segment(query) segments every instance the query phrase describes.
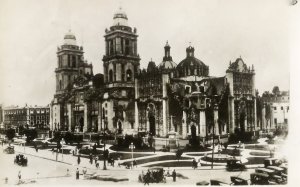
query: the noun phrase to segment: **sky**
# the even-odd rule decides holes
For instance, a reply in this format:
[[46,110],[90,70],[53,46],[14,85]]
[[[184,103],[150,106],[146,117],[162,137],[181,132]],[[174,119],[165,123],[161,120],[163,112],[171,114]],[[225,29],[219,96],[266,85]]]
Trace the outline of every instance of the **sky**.
[[120,6],[127,13],[129,26],[137,28],[138,36],[138,52],[141,58],[141,68],[146,67],[151,58],[157,65],[162,61],[166,40],[170,45],[173,59],[177,64],[186,57],[185,49],[191,44],[195,49],[195,56],[209,66],[211,76],[224,76],[230,62],[241,56],[248,66],[254,65],[256,76],[256,87],[261,93],[267,90],[271,91],[274,86],[279,86],[280,90],[289,90],[290,81],[291,23],[291,7],[287,0],[178,0],[96,0],[0,0],[0,103],[7,105],[46,105],[50,103],[55,92],[55,75],[54,71],[57,65],[57,47],[63,44],[63,38],[70,28],[77,38],[77,44],[83,46],[85,59],[94,65],[94,74],[103,72],[104,39],[105,29],[110,27],[113,23],[113,16]]

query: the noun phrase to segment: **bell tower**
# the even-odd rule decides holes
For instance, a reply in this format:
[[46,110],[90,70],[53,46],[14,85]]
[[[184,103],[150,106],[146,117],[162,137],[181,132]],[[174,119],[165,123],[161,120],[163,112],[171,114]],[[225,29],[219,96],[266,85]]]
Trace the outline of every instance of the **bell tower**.
[[[114,22],[110,29],[106,29],[104,38],[105,38],[106,51],[104,57],[103,56],[104,76],[105,82],[107,87],[134,87],[134,79],[139,69],[139,65],[140,58],[137,52],[137,37],[138,37],[136,28],[131,28],[128,24],[128,19],[126,14],[121,8],[115,13],[113,18]],[[121,82],[123,84],[117,84]]]
[[76,43],[76,38],[74,34],[70,31],[64,36],[64,43],[59,48],[58,46],[57,52],[58,62],[56,70],[55,68],[56,78],[56,94],[61,94],[65,92],[78,75],[79,73],[79,69],[80,63],[83,59],[83,48],[78,46]]

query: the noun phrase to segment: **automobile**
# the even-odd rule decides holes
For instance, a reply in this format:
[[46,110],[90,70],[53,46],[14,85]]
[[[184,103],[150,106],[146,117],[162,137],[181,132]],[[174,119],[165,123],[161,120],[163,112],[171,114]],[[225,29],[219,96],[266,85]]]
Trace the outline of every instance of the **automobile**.
[[[150,178],[148,178],[148,182],[151,183],[166,183],[166,178],[164,174],[164,170],[163,167],[151,167],[153,168],[149,168],[148,170],[151,174],[150,173]],[[139,180],[140,182],[144,182],[146,179],[147,181],[146,176],[147,176],[145,172],[144,174],[139,175]]]
[[210,185],[218,185],[225,186],[229,185],[229,184],[220,180],[211,179],[210,181]]
[[5,153],[10,154],[14,154],[15,153],[14,146],[10,146],[6,147],[3,151]]
[[18,156],[17,154],[14,160],[14,163],[19,165],[22,166],[27,166],[28,162],[28,161],[27,157],[22,154],[18,154]]
[[231,178],[231,183],[232,181],[231,185],[249,185],[248,182],[248,180],[238,177],[234,176],[229,177]]
[[251,173],[250,176],[251,185],[274,185],[278,183],[269,180],[269,176],[267,174],[261,173]]
[[265,168],[256,168],[255,171],[257,173],[261,173],[265,174],[269,176],[269,180],[272,181],[277,182],[275,183],[281,184],[283,181],[282,177],[278,175],[275,174],[277,173],[273,170]]
[[274,158],[268,158],[264,160],[264,167],[271,166],[279,166],[283,163],[278,159]]
[[196,185],[199,186],[197,185],[204,186],[208,186],[210,183],[206,181],[199,181],[201,182],[197,182]]
[[226,169],[229,171],[242,171],[246,169],[245,165],[241,163],[241,161],[237,159],[231,158],[232,159],[228,159],[227,162]]
[[283,173],[286,174],[287,174],[287,171],[288,169],[286,165],[281,166],[279,167],[283,169]]
[[274,170],[276,175],[281,176],[284,181],[287,181],[287,176],[284,172],[284,169],[280,167],[274,166],[268,166],[267,169],[269,169]]

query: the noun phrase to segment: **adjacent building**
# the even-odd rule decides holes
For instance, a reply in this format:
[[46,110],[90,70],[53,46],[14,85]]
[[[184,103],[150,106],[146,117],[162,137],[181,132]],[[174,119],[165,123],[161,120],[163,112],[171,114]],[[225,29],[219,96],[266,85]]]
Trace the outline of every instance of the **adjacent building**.
[[50,107],[48,106],[31,106],[25,105],[24,107],[16,106],[8,106],[3,108],[3,121],[4,127],[5,129],[10,128],[17,128],[20,126],[27,127],[45,128],[49,128],[50,118]]

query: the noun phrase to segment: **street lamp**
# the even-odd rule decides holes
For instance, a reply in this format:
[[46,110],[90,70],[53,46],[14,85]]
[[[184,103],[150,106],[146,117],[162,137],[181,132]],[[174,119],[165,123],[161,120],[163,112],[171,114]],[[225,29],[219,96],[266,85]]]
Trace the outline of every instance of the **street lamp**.
[[133,167],[133,149],[135,149],[135,147],[133,143],[132,141],[129,147],[130,150],[131,148],[132,158],[132,169]]

